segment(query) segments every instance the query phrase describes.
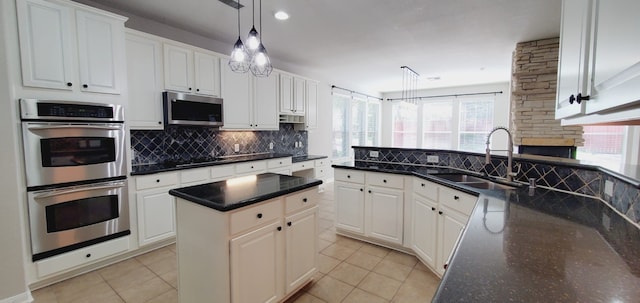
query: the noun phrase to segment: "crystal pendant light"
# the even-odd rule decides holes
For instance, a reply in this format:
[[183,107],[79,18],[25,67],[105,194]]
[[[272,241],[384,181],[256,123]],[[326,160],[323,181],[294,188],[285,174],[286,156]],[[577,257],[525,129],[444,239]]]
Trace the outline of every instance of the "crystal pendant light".
[[[271,62],[265,47],[261,41],[260,41],[254,53],[253,53],[250,65],[250,69],[254,76],[259,77],[268,77],[273,69]],[[260,31],[263,32],[262,25],[261,10],[262,12],[261,1],[263,0],[260,0]]]
[[230,59],[228,64],[230,68],[233,72],[245,73],[249,70],[250,64],[251,59],[247,50],[241,40],[240,35],[240,0],[238,0],[237,6],[238,18],[238,38],[236,42],[232,51]]

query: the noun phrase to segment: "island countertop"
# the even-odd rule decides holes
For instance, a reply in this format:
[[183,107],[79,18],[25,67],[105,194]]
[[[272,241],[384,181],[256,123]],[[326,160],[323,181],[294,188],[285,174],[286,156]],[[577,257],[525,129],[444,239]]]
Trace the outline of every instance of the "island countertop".
[[411,175],[468,192],[480,193],[478,200],[442,280],[433,302],[637,302],[640,297],[640,230],[600,200],[542,188],[530,190],[525,186],[514,189],[477,190],[437,178],[437,173],[451,173],[449,168],[430,168],[397,164],[389,165],[379,164],[374,166],[358,163],[346,163],[332,166],[336,168],[362,170]]
[[322,180],[294,176],[290,176],[271,173],[263,173],[265,174],[252,175],[230,179],[228,180],[180,188],[170,190],[168,194],[220,211],[228,211],[274,198],[279,196],[298,191],[322,184]]

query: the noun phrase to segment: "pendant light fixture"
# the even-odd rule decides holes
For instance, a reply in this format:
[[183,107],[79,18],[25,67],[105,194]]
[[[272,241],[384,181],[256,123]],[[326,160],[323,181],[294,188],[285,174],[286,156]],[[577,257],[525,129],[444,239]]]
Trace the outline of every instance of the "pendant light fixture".
[[250,64],[251,59],[240,37],[240,9],[241,7],[240,0],[238,0],[237,4],[238,24],[238,38],[233,48],[229,62],[229,66],[233,72],[241,73],[245,73],[249,70]]
[[400,66],[403,71],[403,84],[402,95],[401,100],[405,102],[413,104],[417,104],[418,99],[417,94],[417,86],[419,74],[412,69],[407,66]]
[[[268,77],[273,69],[270,59],[266,50],[261,40],[258,40],[259,43],[256,49],[252,55],[251,62],[249,67],[254,76],[259,77]],[[260,21],[260,30],[263,35],[262,20],[261,15],[262,11],[261,0],[260,1],[260,7],[259,11]],[[253,27],[252,31],[256,29]],[[261,36],[264,37],[264,35]]]
[[248,51],[253,57],[253,55],[258,49],[260,42],[260,36],[258,32],[255,27],[255,0],[252,0],[252,12],[253,18],[252,27],[249,33],[248,34],[246,42]]

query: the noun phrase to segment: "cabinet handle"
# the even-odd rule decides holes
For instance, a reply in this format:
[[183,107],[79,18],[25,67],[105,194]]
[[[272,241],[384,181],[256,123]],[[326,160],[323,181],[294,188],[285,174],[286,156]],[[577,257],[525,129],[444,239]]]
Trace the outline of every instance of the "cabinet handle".
[[421,187],[425,187],[425,184],[423,183],[421,183]]
[[277,228],[278,231],[281,231],[282,229],[281,225],[280,227],[279,225]]
[[188,90],[191,91],[192,89],[193,88],[189,87]]
[[251,166],[251,169],[255,168],[253,167],[255,166]]
[[281,162],[279,162],[279,164],[284,164]]
[[303,198],[303,200],[302,198],[303,202],[307,203],[306,202],[308,201],[307,198]]
[[71,82],[67,82],[66,84],[69,88],[70,86],[71,88],[72,84]]
[[264,216],[263,215],[262,213],[258,213],[257,216],[258,219],[260,219]]
[[84,88],[88,88],[88,85],[87,84],[83,84],[82,87]]
[[86,253],[86,258],[90,258],[91,256],[91,255],[89,252],[87,255]]
[[586,95],[588,96],[582,96],[581,93],[579,93],[576,98],[576,102],[579,104],[581,104],[581,103],[584,99],[585,101],[590,99],[590,96]]
[[292,222],[287,222],[287,226],[291,226],[292,224]]
[[437,209],[434,207],[432,207],[431,210],[434,211]]
[[160,181],[160,179],[157,179],[156,182],[159,183]]
[[196,89],[197,92],[201,91],[199,90],[201,89]]
[[383,183],[387,183],[387,180],[385,179],[384,178]]
[[349,175],[347,175],[347,178],[351,178],[351,176]]
[[370,190],[368,190],[368,193],[372,193],[372,191]]
[[162,123],[162,121],[158,121],[158,124],[161,125]]
[[570,95],[569,99],[569,103],[572,104],[573,104],[576,99],[574,95],[572,95],[574,94]]
[[363,189],[361,187],[360,191],[363,192]]
[[454,195],[454,200],[459,200],[459,196]]
[[441,215],[444,213],[441,211],[437,212]]

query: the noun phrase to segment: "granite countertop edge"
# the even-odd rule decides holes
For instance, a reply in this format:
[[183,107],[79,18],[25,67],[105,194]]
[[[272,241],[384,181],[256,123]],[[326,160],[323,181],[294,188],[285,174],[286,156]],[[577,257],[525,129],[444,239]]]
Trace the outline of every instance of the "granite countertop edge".
[[294,157],[290,154],[266,154],[262,155],[258,155],[250,157],[238,156],[243,158],[237,159],[229,158],[229,159],[212,162],[188,165],[189,166],[176,167],[164,168],[157,164],[141,165],[139,166],[145,166],[152,167],[151,169],[142,171],[133,171],[129,174],[132,176],[147,175],[164,172],[176,171],[188,169],[206,167],[239,163],[246,162],[264,160],[281,158]]

